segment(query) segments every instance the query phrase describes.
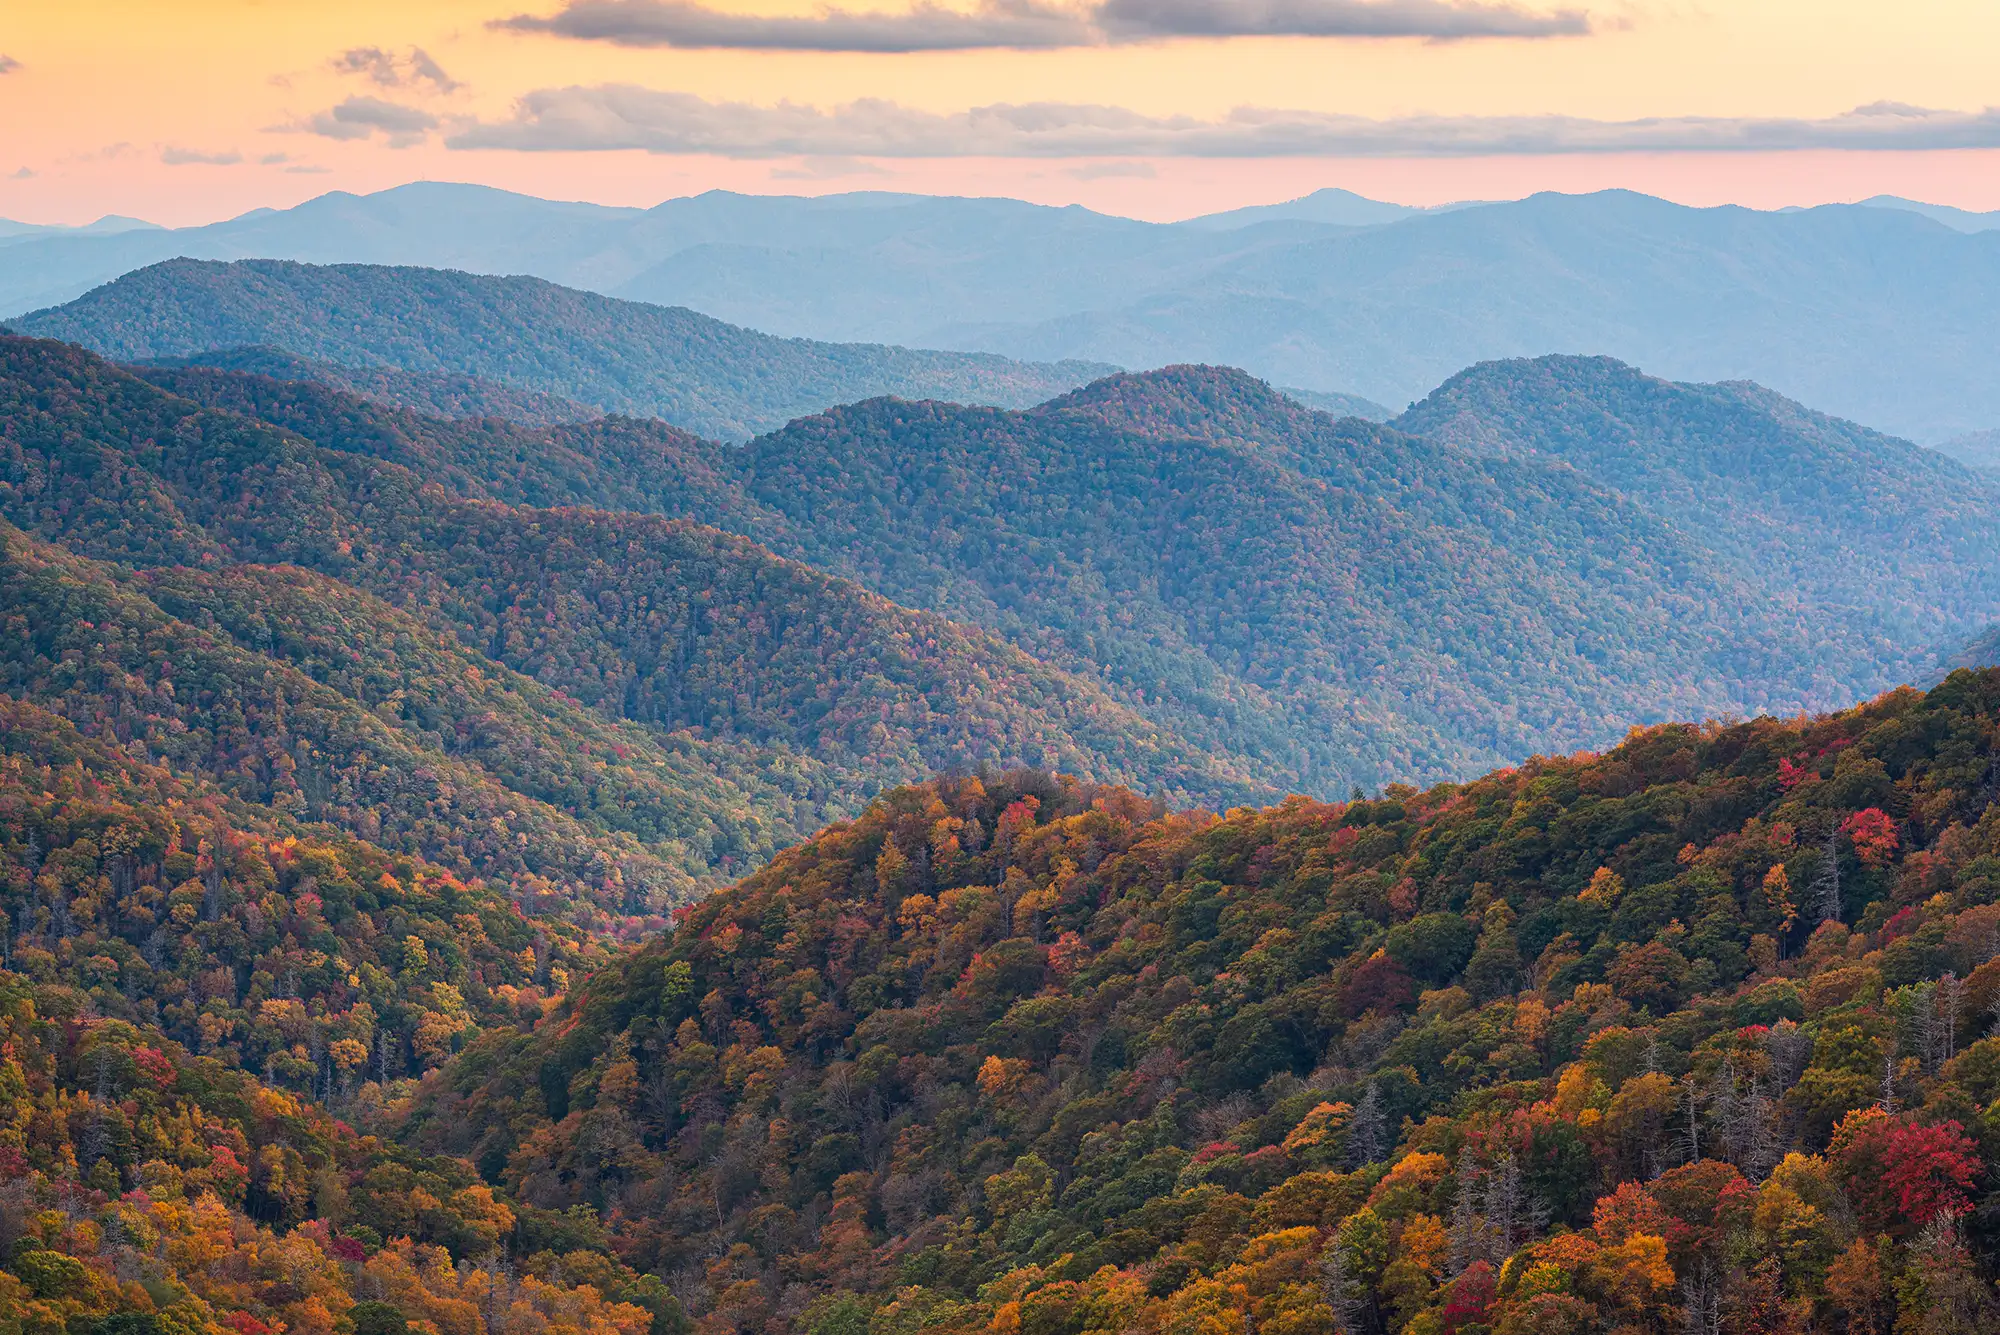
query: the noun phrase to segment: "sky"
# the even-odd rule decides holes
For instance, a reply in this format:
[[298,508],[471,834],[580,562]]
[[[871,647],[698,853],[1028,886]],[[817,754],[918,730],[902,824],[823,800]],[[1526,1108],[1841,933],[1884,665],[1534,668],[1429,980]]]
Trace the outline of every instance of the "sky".
[[549,197],[643,206],[712,188],[807,194],[866,189],[1011,196],[1163,220],[1294,197],[1327,185],[1412,204],[1622,186],[1693,204],[1806,205],[1890,193],[1984,211],[2000,205],[2000,2],[1977,0],[1131,0],[433,0],[12,0],[0,12],[0,219],[77,224],[111,213],[188,226],[339,190],[366,192],[420,179],[472,181]]

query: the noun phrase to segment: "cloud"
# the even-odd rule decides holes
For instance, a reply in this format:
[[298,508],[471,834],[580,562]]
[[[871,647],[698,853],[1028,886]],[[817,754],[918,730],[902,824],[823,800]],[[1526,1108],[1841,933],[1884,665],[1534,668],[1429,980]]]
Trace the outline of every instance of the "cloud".
[[36,179],[37,173],[30,168],[24,166],[12,173],[9,179],[20,180],[25,180]]
[[1183,37],[1221,38],[1247,36],[1359,37],[1422,37],[1443,40],[1478,38],[1535,38],[1583,35],[1592,31],[1589,16],[1581,10],[1535,11],[1508,4],[1459,4],[1444,0],[1106,0],[1097,11],[1097,22],[1114,41],[1128,42]]
[[425,111],[370,96],[349,97],[333,108],[309,119],[302,128],[323,137],[344,141],[366,139],[381,131],[391,147],[408,147],[422,142],[439,123],[436,117]]
[[813,16],[771,16],[728,12],[692,0],[571,0],[554,16],[521,15],[493,22],[495,28],[640,47],[890,53],[987,49],[1052,49],[1152,42],[1188,37],[1214,39],[1253,36],[1360,37],[1418,37],[1439,40],[1554,37],[1589,33],[1592,22],[1583,10],[1536,11],[1508,3],[1456,3],[1452,0],[1096,0],[1074,5],[1037,0],[982,0],[971,10],[950,8],[925,0],[899,12],[826,9]]
[[451,78],[423,48],[412,47],[406,55],[396,56],[380,47],[352,47],[329,62],[336,73],[364,77],[383,88],[400,88],[427,85],[439,93],[450,93],[463,85]]
[[206,152],[169,146],[161,151],[160,158],[162,163],[169,166],[200,165],[223,166],[240,164],[243,160],[241,153],[234,151]]
[[4,54],[0,54],[0,75],[12,73],[22,68],[21,63],[16,59]]
[[521,98],[509,119],[469,124],[446,140],[451,148],[535,151],[625,150],[734,157],[1045,158],[1146,157],[1456,157],[1627,152],[1783,151],[1809,149],[1902,150],[2000,147],[2000,108],[1970,113],[1878,104],[1823,119],[1681,117],[1609,122],[1562,116],[1415,116],[1380,120],[1334,113],[1245,107],[1213,120],[1182,116],[1156,117],[1117,107],[1049,103],[994,105],[941,115],[871,98],[826,110],[790,103],[765,108],[625,85],[544,89]]
[[408,59],[411,80],[432,84],[439,92],[448,93],[456,90],[462,86],[458,81],[452,79],[432,57],[422,49],[413,47]]

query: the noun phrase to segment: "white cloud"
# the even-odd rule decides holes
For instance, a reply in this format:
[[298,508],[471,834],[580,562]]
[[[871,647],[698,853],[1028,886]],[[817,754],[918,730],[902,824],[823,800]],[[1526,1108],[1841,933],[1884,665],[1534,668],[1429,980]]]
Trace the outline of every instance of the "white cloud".
[[2000,108],[1968,113],[1878,104],[1822,119],[1679,117],[1610,122],[1563,116],[1415,116],[1381,120],[1333,113],[1244,107],[1217,119],[1148,115],[1117,107],[1049,103],[989,106],[940,115],[870,98],[828,110],[788,103],[765,107],[624,85],[543,89],[523,97],[509,119],[469,124],[447,140],[452,148],[537,151],[624,150],[736,157],[1203,157],[1428,157],[1639,152],[1780,151],[1806,149],[1932,149],[2000,147]]
[[1185,37],[1213,39],[1249,36],[1414,37],[1443,40],[1569,36],[1590,32],[1590,18],[1581,10],[1540,11],[1508,3],[1444,0],[1096,0],[1073,4],[1035,0],[982,0],[969,10],[922,0],[904,11],[825,9],[811,16],[774,16],[728,12],[694,0],[572,0],[552,16],[521,15],[493,22],[496,28],[642,47],[892,53],[981,49],[1051,49],[1162,41]]

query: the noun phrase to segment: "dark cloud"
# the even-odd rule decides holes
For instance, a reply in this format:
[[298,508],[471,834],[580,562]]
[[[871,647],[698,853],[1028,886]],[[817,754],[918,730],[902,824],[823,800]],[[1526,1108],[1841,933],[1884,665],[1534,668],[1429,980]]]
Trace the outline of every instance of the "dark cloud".
[[410,77],[413,81],[429,83],[441,92],[452,92],[462,86],[458,81],[452,79],[432,57],[421,48],[413,47],[408,58]]
[[663,154],[711,154],[741,158],[787,157],[930,158],[981,156],[1057,158],[1140,157],[1429,157],[1628,152],[1709,152],[1820,149],[1893,150],[2000,147],[2000,108],[1970,113],[1878,104],[1824,119],[1679,117],[1614,122],[1555,116],[1416,116],[1382,120],[1313,111],[1239,108],[1219,119],[1150,116],[1118,107],[1060,104],[997,105],[941,115],[879,100],[863,100],[828,111],[788,103],[773,107],[708,101],[689,94],[613,85],[540,90],[522,98],[510,119],[469,125],[447,140],[452,148],[542,151],[638,149]]
[[21,63],[17,60],[4,54],[0,54],[0,76],[17,71],[21,68]]
[[1105,0],[1075,5],[1028,0],[983,0],[969,11],[921,1],[906,11],[888,12],[829,9],[809,18],[732,13],[690,0],[571,0],[554,16],[523,15],[494,22],[493,27],[641,47],[891,53],[984,49],[1053,49],[1158,41],[1182,37],[1217,38],[1252,36],[1479,38],[1533,38],[1583,34],[1592,30],[1588,16],[1578,9],[1545,13],[1505,3],[1453,3],[1449,0]]
[[1586,34],[1592,30],[1588,15],[1579,9],[1542,13],[1504,4],[1455,4],[1442,0],[1106,0],[1097,11],[1097,22],[1114,41],[1140,41],[1179,37],[1301,36],[1312,37],[1421,37],[1443,40],[1482,38],[1535,38]]
[[194,165],[236,165],[244,161],[241,153],[235,151],[207,152],[167,146],[160,154],[160,159],[163,164],[171,166]]
[[383,88],[401,88],[428,85],[437,92],[449,93],[460,87],[426,51],[414,47],[405,55],[397,56],[381,48],[369,46],[352,48],[335,57],[330,63],[337,72],[347,75],[363,77]]
[[379,131],[384,134],[391,147],[408,147],[420,142],[439,124],[436,117],[425,111],[369,96],[349,97],[336,107],[310,118],[303,128],[323,137],[343,141],[369,138]]
[[731,13],[682,0],[573,0],[563,11],[549,19],[526,15],[495,22],[494,27],[631,46],[889,53],[1005,48],[1046,49],[1094,45],[1098,37],[1085,12],[1021,0],[988,0],[969,13],[922,2],[907,11],[890,13],[829,10],[812,17],[772,17]]
[[400,76],[395,67],[393,58],[383,49],[375,47],[360,47],[347,50],[329,62],[337,72],[349,75],[364,76],[385,87],[394,87],[400,83]]

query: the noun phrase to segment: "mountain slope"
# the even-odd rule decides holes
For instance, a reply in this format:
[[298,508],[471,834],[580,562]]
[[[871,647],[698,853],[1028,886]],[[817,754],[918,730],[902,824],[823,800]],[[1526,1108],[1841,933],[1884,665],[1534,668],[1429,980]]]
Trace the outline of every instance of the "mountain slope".
[[[329,1330],[394,1313],[462,1323],[471,1291],[505,1301],[516,1320],[540,1319],[584,1335],[682,1335],[687,1326],[664,1284],[623,1267],[581,1222],[499,1200],[468,1163],[418,1154],[355,1129],[480,1032],[520,1022],[606,957],[606,948],[558,917],[528,918],[500,887],[318,827],[138,756],[113,719],[90,720],[88,736],[69,721],[0,694],[0,1138],[0,1320],[21,1331],[80,1329],[239,1335],[260,1329]],[[496,1247],[522,1264],[495,1264]]]
[[126,362],[184,356],[243,345],[269,346],[315,360],[428,374],[462,373],[619,412],[661,417],[705,435],[741,438],[829,404],[885,393],[1029,405],[1106,368],[1084,364],[1029,365],[986,354],[924,352],[878,345],[844,345],[772,338],[685,310],[614,300],[527,278],[485,278],[460,272],[362,266],[316,267],[278,261],[239,261],[228,265],[176,259],[135,272],[62,308],[33,313],[13,322],[22,332],[74,341]]
[[535,506],[585,505],[608,510],[659,510],[658,495],[676,490],[711,490],[727,484],[709,480],[733,451],[652,419],[600,418],[545,429],[502,416],[452,420],[391,406],[312,376],[302,379],[211,368],[156,366],[129,367],[130,373],[174,395],[206,407],[263,421],[331,449],[386,460],[442,483],[461,496]]
[[[334,393],[205,372],[172,372],[181,391],[446,480],[465,494],[540,504],[590,503],[683,516],[719,526],[913,605],[983,626],[1113,691],[1126,706],[1213,753],[1246,757],[1273,782],[1328,795],[1402,776],[1459,774],[1545,747],[1602,744],[1634,720],[1826,706],[1928,672],[1930,647],[1984,625],[1998,611],[1991,492],[1944,459],[1743,387],[1676,387],[1606,360],[1557,360],[1476,368],[1404,420],[1450,443],[1314,413],[1240,372],[1194,366],[1110,377],[1024,413],[876,401],[820,414],[733,450],[630,419],[531,429],[401,418]],[[1501,447],[1487,438],[1502,430],[1545,431],[1566,440],[1614,439],[1620,447],[1598,461],[1574,449]],[[1929,535],[1909,550],[1899,532]]]
[[298,565],[373,593],[479,653],[613,717],[744,746],[803,751],[826,766],[838,788],[812,795],[820,803],[940,769],[1026,761],[1131,777],[1147,785],[1224,801],[1268,790],[1232,766],[1113,702],[1100,688],[976,631],[894,605],[849,583],[776,557],[751,542],[685,521],[582,509],[529,510],[459,497],[402,466],[365,454],[320,448],[246,417],[200,408],[65,345],[13,338],[0,343],[0,434],[12,449],[0,516],[94,558],[144,567],[240,561]]
[[122,740],[188,774],[203,774],[246,801],[329,822],[394,850],[416,852],[463,875],[552,883],[550,892],[615,913],[641,913],[686,899],[717,862],[758,862],[821,819],[726,748],[662,745],[640,730],[614,728],[500,668],[490,681],[458,647],[368,596],[301,572],[249,568],[175,569],[122,584],[116,570],[32,540],[9,525],[0,529],[0,611],[14,628],[0,662],[5,689],[81,723],[116,718]]
[[515,389],[480,377],[444,372],[420,373],[316,361],[272,348],[236,347],[198,353],[187,357],[158,359],[150,364],[164,370],[213,369],[260,375],[283,381],[317,383],[344,390],[381,404],[435,418],[448,420],[498,418],[535,426],[590,420],[602,414],[582,404],[529,390]]
[[[1620,689],[1574,646],[1586,636],[1622,657],[1636,621],[1628,605],[1520,562],[1469,525],[1432,522],[1350,472],[1330,483],[1285,456],[1231,439],[1198,440],[1157,420],[1118,421],[1058,402],[1028,414],[879,402],[806,419],[749,445],[742,465],[750,498],[791,518],[796,536],[765,539],[903,600],[997,628],[1043,655],[1099,662],[1133,699],[1175,708],[1167,717],[1183,732],[1207,716],[1220,733],[1253,736],[1266,764],[1282,765],[1319,792],[1399,774],[1460,772],[1537,737],[1589,734],[1626,708],[1598,692]],[[1351,456],[1373,457],[1379,429],[1314,419]],[[1583,525],[1611,535],[1612,498],[1578,495],[1556,478]],[[1468,480],[1477,467],[1401,437],[1399,445]],[[1166,393],[1184,370],[1131,380]],[[1699,671],[1690,637],[1672,677]],[[1518,669],[1527,662],[1562,665],[1527,680]],[[1655,579],[1643,596],[1683,597]],[[1654,676],[1656,691],[1687,689]]]
[[903,789],[698,907],[673,932],[603,970],[529,1035],[482,1038],[422,1090],[403,1133],[431,1149],[472,1155],[526,1202],[600,1209],[624,1254],[675,1277],[692,1313],[714,1329],[840,1331],[919,1322],[924,1330],[1668,1331],[1713,1310],[1712,1329],[1830,1331],[1875,1325],[1898,1301],[1914,1329],[1991,1329],[1999,1046],[1981,1016],[2000,988],[1992,815],[2000,673],[1987,672],[1823,717],[1639,730],[1611,752],[1542,759],[1461,785],[1191,819],[1105,789],[1020,775]]
[[1702,541],[1736,567],[1767,571],[1771,595],[1817,606],[1822,617],[1843,620],[1884,647],[1935,644],[1935,613],[1961,619],[2000,595],[1991,520],[2000,486],[1941,455],[1809,410],[1753,384],[1686,385],[1660,380],[1609,358],[1554,358],[1484,365],[1460,373],[1396,421],[1399,426],[1481,453],[1560,460]]
[[[1308,791],[1342,792],[1347,775],[1375,782],[1556,746],[1600,744],[1634,720],[1826,706],[1909,679],[1937,641],[1984,624],[2000,602],[1993,490],[1933,454],[1759,400],[1756,412],[1794,449],[1794,491],[1854,499],[1856,470],[1874,494],[1823,524],[1804,502],[1776,513],[1725,487],[1699,493],[1678,509],[1551,457],[1499,457],[1306,410],[1240,373],[1200,367],[1109,378],[1022,415],[930,405],[866,404],[801,421],[750,444],[741,458],[744,490],[760,506],[790,519],[784,532],[749,511],[716,520],[908,602],[996,628],[1046,657],[1103,664],[1116,687],[1190,737],[1211,717],[1220,735],[1255,736],[1265,765],[1287,766]],[[1907,551],[1898,530],[1928,535]],[[1694,411],[1681,428],[1708,429]]]
[[[1647,556],[1632,558],[1615,499],[1581,493],[1559,474],[1508,486],[1456,454],[1358,424],[1335,425],[1239,374],[1182,368],[1107,381],[1027,414],[879,401],[808,419],[740,450],[716,449],[639,422],[604,422],[525,433],[499,425],[399,422],[333,394],[208,373],[175,373],[171,384],[209,403],[258,413],[311,436],[407,464],[474,494],[551,504],[578,499],[699,518],[917,605],[1000,631],[1034,653],[1109,684],[1130,707],[1214,752],[1250,756],[1285,783],[1327,792],[1396,774],[1461,772],[1536,742],[1548,726],[1595,738],[1628,717],[1603,669],[1563,645],[1579,615],[1609,647],[1630,641],[1631,598],[1661,606],[1648,621],[1684,627],[1695,613]],[[1698,708],[1701,648],[1686,634],[1672,649],[1674,684],[1648,679]],[[1560,534],[1521,553],[1494,549],[1488,532]],[[1636,591],[1577,588],[1594,571],[1631,572]],[[1522,681],[1521,662],[1563,663],[1558,680]],[[1601,651],[1648,663],[1662,651],[1657,634],[1646,644]],[[1451,627],[1476,622],[1490,629],[1479,641]],[[1333,453],[1304,464],[1323,436]]]

